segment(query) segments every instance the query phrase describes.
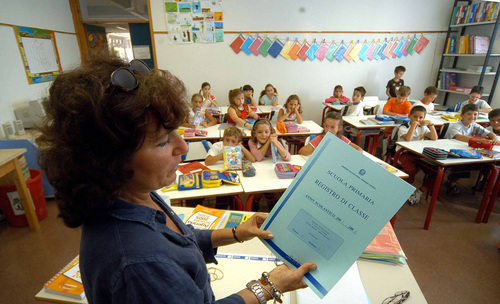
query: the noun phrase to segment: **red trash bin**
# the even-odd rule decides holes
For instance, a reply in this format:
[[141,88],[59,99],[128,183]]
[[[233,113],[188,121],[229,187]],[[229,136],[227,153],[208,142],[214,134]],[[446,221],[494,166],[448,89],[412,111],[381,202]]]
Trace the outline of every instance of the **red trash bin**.
[[[10,226],[21,227],[28,226],[28,222],[21,204],[17,190],[15,185],[9,185],[5,186],[0,186],[0,206]],[[39,221],[43,220],[48,215],[47,206],[43,189],[42,179],[41,181],[42,173],[40,170],[30,169],[31,178],[32,179],[26,182],[29,191],[33,202],[35,206],[35,212]]]

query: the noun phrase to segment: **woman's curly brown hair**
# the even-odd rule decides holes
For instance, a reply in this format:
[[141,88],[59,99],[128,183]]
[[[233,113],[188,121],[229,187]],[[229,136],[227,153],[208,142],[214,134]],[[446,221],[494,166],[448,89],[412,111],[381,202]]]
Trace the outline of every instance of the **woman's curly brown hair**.
[[139,84],[135,90],[127,92],[110,84],[110,75],[116,68],[129,66],[120,59],[109,55],[101,55],[93,58],[76,70],[61,74],[51,85],[45,107],[47,116],[41,128],[42,134],[36,141],[40,148],[39,162],[48,179],[55,189],[55,195],[61,216],[68,227],[78,227],[86,220],[99,215],[113,204],[118,197],[125,182],[131,179],[134,173],[130,166],[130,158],[143,144],[148,127],[152,122],[158,128],[175,129],[180,125],[187,112],[187,102],[185,88],[181,81],[166,71],[156,71],[149,75],[136,74]]

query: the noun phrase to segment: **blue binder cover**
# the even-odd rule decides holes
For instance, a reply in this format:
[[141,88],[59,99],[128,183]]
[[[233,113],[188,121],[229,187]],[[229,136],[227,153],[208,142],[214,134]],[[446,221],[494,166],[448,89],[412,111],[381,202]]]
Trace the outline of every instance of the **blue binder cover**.
[[316,42],[314,42],[307,52],[306,53],[306,54],[311,61],[312,61],[316,58],[315,54],[318,49],[320,45]]
[[365,43],[361,49],[360,50],[358,54],[358,56],[362,61],[366,61],[367,58],[366,53],[371,44],[372,43]]
[[268,54],[272,56],[273,58],[277,58],[282,50],[285,44],[278,39],[276,39],[271,46],[268,51]]
[[253,43],[255,40],[255,38],[250,35],[249,35],[242,45],[240,49],[248,55],[251,55],[252,53],[250,49],[249,51],[249,48]]
[[387,58],[383,53],[386,48],[388,44],[387,40],[386,42],[385,40],[384,42],[380,48],[377,54],[382,60],[383,60]]
[[346,51],[348,47],[347,46],[343,41],[335,53],[334,56],[337,60],[337,61],[342,62],[343,58],[344,59],[343,55]]
[[311,289],[322,299],[341,278],[384,226],[406,201],[415,188],[391,173],[377,163],[358,152],[330,132],[324,138],[266,219],[261,228],[271,232],[275,237],[270,240],[260,240],[280,259],[294,270],[307,261],[317,264],[317,269],[305,275],[304,279]]

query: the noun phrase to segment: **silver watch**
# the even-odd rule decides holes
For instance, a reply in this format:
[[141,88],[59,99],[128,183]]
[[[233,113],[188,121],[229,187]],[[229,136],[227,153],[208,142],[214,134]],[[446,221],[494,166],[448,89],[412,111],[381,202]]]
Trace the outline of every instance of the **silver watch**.
[[255,295],[257,298],[259,302],[259,304],[263,304],[267,303],[267,301],[263,290],[261,285],[260,285],[259,281],[255,280],[252,280],[246,284],[247,289],[251,290]]

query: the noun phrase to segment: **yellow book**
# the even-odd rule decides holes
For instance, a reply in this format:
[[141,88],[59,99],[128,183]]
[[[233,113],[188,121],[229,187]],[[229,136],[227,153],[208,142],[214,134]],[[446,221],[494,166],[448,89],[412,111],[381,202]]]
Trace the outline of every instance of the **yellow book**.
[[293,42],[289,40],[287,40],[281,52],[279,54],[287,60],[291,59],[290,58],[290,55],[289,57],[288,53],[291,48],[293,44]]
[[46,283],[44,285],[44,289],[46,292],[69,297],[77,299],[83,299],[85,296],[84,288],[81,280],[81,276],[79,266],[79,256],[74,259]]
[[187,219],[185,223],[191,225],[195,228],[202,229],[215,229],[222,218],[225,212],[226,211],[222,210],[206,207],[202,205],[197,205],[193,212],[193,214]]

